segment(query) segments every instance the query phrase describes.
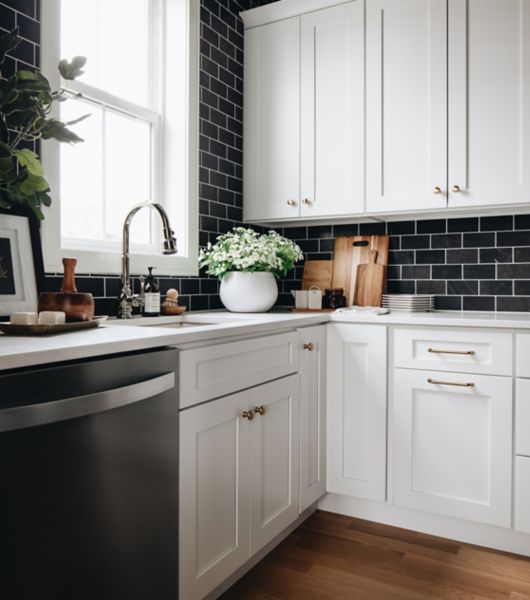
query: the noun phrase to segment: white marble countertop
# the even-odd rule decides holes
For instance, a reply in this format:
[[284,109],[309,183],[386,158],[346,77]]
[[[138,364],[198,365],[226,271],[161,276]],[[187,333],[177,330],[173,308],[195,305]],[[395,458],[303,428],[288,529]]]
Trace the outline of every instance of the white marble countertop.
[[175,321],[176,317],[167,317],[134,319],[134,325],[126,321],[109,321],[106,325],[94,329],[52,336],[17,337],[0,334],[0,371],[4,370],[141,350],[158,347],[171,346],[181,347],[186,345],[242,336],[259,335],[327,322],[364,323],[387,325],[428,326],[453,326],[530,330],[530,314],[524,313],[435,312],[431,313],[394,313],[380,316],[368,314],[328,313],[288,313],[240,314],[216,312],[187,313],[183,319],[186,323],[186,327],[168,328],[169,324]]
[[330,320],[334,322],[369,323],[392,325],[430,326],[469,327],[516,329],[530,330],[530,313],[485,313],[469,311],[465,312],[451,311],[435,311],[427,313],[417,313],[395,312],[384,315],[345,313],[331,313]]
[[257,335],[325,322],[328,318],[326,314],[303,314],[281,313],[251,314],[239,315],[221,312],[191,313],[185,315],[186,327],[169,328],[163,327],[179,318],[169,317],[134,319],[134,326],[130,322],[109,320],[106,324],[95,329],[47,336],[8,336],[0,333],[0,371],[4,370],[100,356],[166,346],[176,346],[238,336]]

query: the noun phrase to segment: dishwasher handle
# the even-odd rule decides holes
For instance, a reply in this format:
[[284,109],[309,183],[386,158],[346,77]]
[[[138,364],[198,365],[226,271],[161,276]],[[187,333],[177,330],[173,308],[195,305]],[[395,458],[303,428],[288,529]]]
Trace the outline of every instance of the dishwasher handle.
[[132,404],[158,395],[175,387],[175,373],[171,372],[151,379],[129,385],[94,393],[60,400],[4,409],[0,411],[0,432],[4,432],[49,424],[75,418],[87,416]]

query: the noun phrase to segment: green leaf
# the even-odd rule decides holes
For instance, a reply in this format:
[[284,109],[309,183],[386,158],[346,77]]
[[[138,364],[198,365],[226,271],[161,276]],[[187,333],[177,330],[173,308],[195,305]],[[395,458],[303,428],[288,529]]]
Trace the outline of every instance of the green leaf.
[[58,66],[61,76],[66,80],[73,80],[85,73],[82,69],[85,65],[87,61],[86,57],[77,56],[69,63],[65,58],[61,60]]
[[18,183],[18,188],[21,193],[26,196],[33,196],[37,192],[47,192],[49,189],[49,184],[44,178],[28,174],[28,176],[24,179]]
[[45,206],[48,207],[52,204],[52,199],[48,193],[44,192],[39,192],[38,194],[37,192],[37,197],[40,203]]
[[82,121],[91,116],[91,113],[87,113],[87,114],[73,120],[66,122],[65,125],[69,126],[74,125]]
[[0,37],[0,65],[5,61],[6,54],[16,48],[21,41],[18,36],[19,32],[19,28],[17,26],[16,28],[7,33],[3,33]]
[[47,119],[41,131],[43,139],[48,139],[52,138],[61,142],[72,143],[76,143],[84,141],[84,140],[67,128],[65,124],[55,119]]
[[23,149],[21,150],[15,150],[14,153],[17,158],[18,162],[22,167],[26,167],[27,171],[32,175],[38,177],[44,177],[44,170],[40,161],[37,155],[32,151],[28,149]]

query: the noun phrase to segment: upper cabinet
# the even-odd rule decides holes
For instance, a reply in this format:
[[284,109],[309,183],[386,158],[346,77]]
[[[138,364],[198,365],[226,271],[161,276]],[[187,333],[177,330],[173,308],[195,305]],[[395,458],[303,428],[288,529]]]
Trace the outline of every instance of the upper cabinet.
[[530,202],[530,2],[526,0],[449,0],[449,139],[449,167],[448,190],[450,207],[483,206],[503,204],[512,205]]
[[389,213],[406,210],[442,209],[446,208],[447,152],[447,0],[367,0],[367,67],[366,71],[367,167],[367,212],[372,213]]
[[244,124],[244,208],[246,221],[290,218],[299,211],[300,184],[300,19],[297,17],[248,30],[245,37],[244,95],[245,99]]
[[436,212],[478,207],[530,205],[530,0],[359,0],[342,3],[337,0],[282,0],[242,14],[246,24],[245,87],[244,219],[259,222]]
[[247,29],[245,35],[244,188],[244,220],[261,221],[362,214],[364,207],[364,2],[358,0]]

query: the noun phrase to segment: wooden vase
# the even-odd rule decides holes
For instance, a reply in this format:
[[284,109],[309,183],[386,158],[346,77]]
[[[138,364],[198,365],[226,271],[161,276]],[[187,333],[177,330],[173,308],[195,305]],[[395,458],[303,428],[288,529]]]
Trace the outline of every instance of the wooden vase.
[[75,283],[75,268],[78,260],[72,258],[63,258],[64,274],[62,286],[60,292],[44,292],[40,294],[38,304],[38,311],[61,311],[65,312],[67,322],[84,321],[92,320],[94,316],[94,299],[92,293],[78,293]]

